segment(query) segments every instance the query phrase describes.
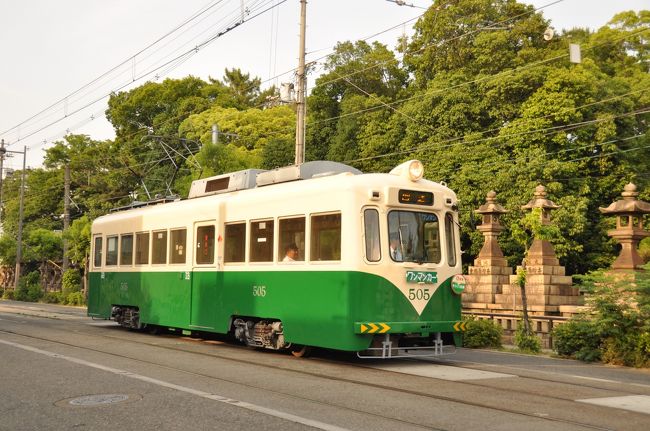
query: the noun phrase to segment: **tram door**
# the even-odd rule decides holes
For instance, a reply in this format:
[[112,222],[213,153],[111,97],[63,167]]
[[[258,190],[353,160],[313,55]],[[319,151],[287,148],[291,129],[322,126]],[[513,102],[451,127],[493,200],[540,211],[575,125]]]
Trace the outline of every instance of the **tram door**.
[[214,329],[216,324],[216,314],[214,310],[220,299],[217,287],[216,252],[215,241],[217,223],[215,219],[210,221],[196,222],[194,226],[194,256],[191,289],[191,315],[190,326],[197,329]]

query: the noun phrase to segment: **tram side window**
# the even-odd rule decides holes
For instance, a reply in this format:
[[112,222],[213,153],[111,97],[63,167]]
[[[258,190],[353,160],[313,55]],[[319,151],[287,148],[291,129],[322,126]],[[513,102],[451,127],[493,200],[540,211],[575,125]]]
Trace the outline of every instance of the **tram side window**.
[[244,262],[245,258],[246,228],[246,223],[236,223],[234,224],[229,224],[225,226],[224,262]]
[[[305,261],[305,217],[300,217],[298,218],[279,219],[278,261]],[[288,256],[287,253],[288,249],[296,247],[299,253],[295,256]]]
[[182,264],[186,262],[186,229],[175,229],[170,231],[170,246],[169,251],[171,264]]
[[265,220],[261,221],[251,222],[250,245],[250,262],[269,262],[273,261],[274,220]]
[[448,264],[452,267],[456,267],[456,262],[455,233],[453,216],[451,213],[447,213],[445,217],[445,233],[447,248]]
[[113,236],[111,237],[107,237],[106,248],[106,266],[112,266],[117,265],[118,249],[118,236]]
[[153,231],[152,252],[152,264],[166,264],[167,239],[167,231]]
[[94,260],[93,258],[94,267],[97,268],[101,267],[102,261],[102,237],[97,235],[94,239]]
[[201,226],[197,228],[196,241],[196,264],[214,264],[214,249],[215,227],[216,226],[211,225],[207,226]]
[[378,262],[381,258],[380,240],[379,221],[379,212],[375,209],[366,209],[364,213],[365,245],[366,249],[366,259],[370,262]]
[[135,260],[136,265],[147,265],[149,262],[149,248],[150,236],[149,232],[141,232],[136,234]]
[[127,234],[125,235],[121,235],[120,240],[120,265],[128,265],[126,266],[132,265],[133,261],[133,234]]
[[326,215],[311,216],[311,250],[310,259],[313,261],[329,261],[341,259],[341,214],[330,214]]

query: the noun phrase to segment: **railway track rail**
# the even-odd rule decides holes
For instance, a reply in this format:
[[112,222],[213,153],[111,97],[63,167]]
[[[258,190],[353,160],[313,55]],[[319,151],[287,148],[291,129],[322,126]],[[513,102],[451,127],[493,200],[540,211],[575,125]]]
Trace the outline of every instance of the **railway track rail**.
[[[214,342],[202,340],[192,340],[169,335],[156,337],[165,341],[174,339],[187,340],[182,346],[147,341],[144,334],[109,334],[114,328],[86,327],[82,330],[76,329],[74,333],[95,339],[99,337],[125,343],[133,343],[158,349],[211,358],[286,372],[347,384],[356,385],[400,394],[453,403],[485,409],[492,411],[537,419],[542,421],[574,426],[586,429],[606,430],[612,428],[592,423],[571,420],[557,416],[544,416],[512,407],[499,406],[488,403],[469,400],[458,397],[415,390],[397,386],[326,374],[322,372],[296,368],[298,361],[288,356],[264,352],[257,353],[268,357],[274,355],[274,360],[265,363],[257,359],[247,359],[239,356],[250,349],[243,346],[224,344],[225,349],[236,356],[214,352],[207,352],[188,346],[209,344]],[[419,428],[431,429],[431,425],[415,422],[375,413],[334,402],[330,402],[269,388],[262,385],[253,385],[233,379],[193,371],[177,367],[170,367],[160,362],[114,352],[109,349],[88,347],[78,343],[73,343],[13,330],[0,330],[0,334],[14,335],[37,341],[52,343],[63,346],[107,355],[179,372],[197,377],[244,386],[251,389],[277,394],[287,397],[340,409],[376,418]],[[368,365],[352,361],[335,360],[315,357],[300,361],[330,367],[353,367],[369,370]],[[506,392],[532,396],[564,402],[574,402],[569,398],[541,394],[533,390],[510,390]],[[474,387],[484,390],[488,388],[496,393],[505,392],[506,389],[496,388],[477,381],[463,381],[456,384]],[[572,386],[590,389],[612,390],[593,384],[570,383]],[[558,381],[550,378],[522,377],[536,381],[558,383]],[[616,393],[638,395],[641,391],[623,390]],[[290,365],[286,365],[282,359],[290,360]]]

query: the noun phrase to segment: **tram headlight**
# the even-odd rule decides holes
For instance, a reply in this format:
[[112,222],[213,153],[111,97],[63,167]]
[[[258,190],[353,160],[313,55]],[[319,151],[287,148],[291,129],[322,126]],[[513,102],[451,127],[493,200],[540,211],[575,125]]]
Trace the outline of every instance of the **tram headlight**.
[[405,177],[414,182],[419,180],[423,177],[424,169],[423,164],[418,160],[410,160],[399,165],[390,171],[390,174],[401,176]]
[[424,169],[422,163],[418,160],[413,160],[409,162],[408,171],[409,179],[413,181],[417,181],[423,177]]

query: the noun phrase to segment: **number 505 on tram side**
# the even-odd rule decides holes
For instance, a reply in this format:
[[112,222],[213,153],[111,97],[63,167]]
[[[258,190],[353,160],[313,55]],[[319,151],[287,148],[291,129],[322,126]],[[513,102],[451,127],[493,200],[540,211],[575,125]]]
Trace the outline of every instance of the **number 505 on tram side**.
[[89,281],[88,316],[111,319],[128,328],[161,327],[190,331],[229,334],[250,346],[290,350],[299,357],[311,346],[355,352],[362,357],[391,357],[409,355],[441,355],[460,343],[461,295],[464,284],[461,269],[456,195],[445,185],[422,179],[423,165],[414,159],[398,166],[389,173],[364,174],[349,166],[333,162],[312,162],[269,171],[247,170],[194,181],[188,198],[133,204],[96,219],[92,227],[92,258]]

